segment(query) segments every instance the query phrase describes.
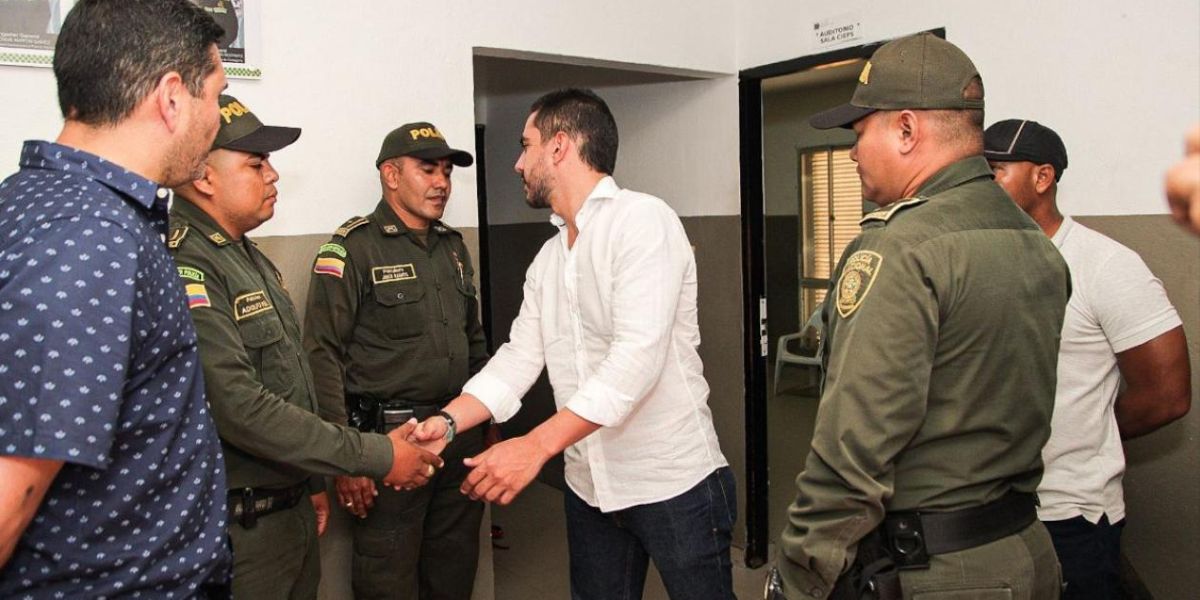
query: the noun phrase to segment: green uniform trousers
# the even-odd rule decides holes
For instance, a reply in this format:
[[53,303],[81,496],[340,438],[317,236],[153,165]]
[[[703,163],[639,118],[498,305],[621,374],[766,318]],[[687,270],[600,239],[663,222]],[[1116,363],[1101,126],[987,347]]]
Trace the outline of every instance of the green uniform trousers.
[[366,518],[354,521],[353,589],[356,600],[467,600],[471,597],[478,561],[480,528],[484,504],[461,494],[460,487],[469,472],[462,459],[482,453],[484,427],[479,427],[456,437],[441,454],[446,464],[427,485],[409,492],[396,492],[376,481],[378,495]]
[[233,598],[261,600],[313,600],[317,598],[320,575],[320,557],[315,514],[310,498],[305,495],[294,507],[258,518],[255,527],[247,530],[235,521],[228,528],[232,544],[234,560]]
[[1046,529],[1040,521],[1036,521],[1021,532],[975,548],[932,556],[929,569],[899,571],[905,599],[915,600],[1055,600],[1061,596],[1061,572],[1052,542]]

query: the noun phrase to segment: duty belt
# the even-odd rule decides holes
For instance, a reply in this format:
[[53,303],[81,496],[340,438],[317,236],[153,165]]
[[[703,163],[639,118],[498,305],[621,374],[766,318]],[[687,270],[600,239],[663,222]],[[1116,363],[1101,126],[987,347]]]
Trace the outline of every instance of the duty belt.
[[1030,493],[1011,492],[997,500],[981,506],[947,512],[902,511],[887,514],[880,528],[885,548],[899,568],[922,568],[928,565],[929,556],[964,550],[986,544],[1020,532],[1036,520],[1036,497]]
[[401,400],[383,400],[347,393],[346,397],[349,421],[350,425],[362,431],[386,433],[412,419],[422,421],[438,413],[450,400],[434,403],[418,403]]
[[240,523],[244,529],[252,529],[256,524],[258,518],[276,512],[289,509],[295,506],[307,493],[308,488],[307,483],[301,483],[291,487],[280,489],[258,488],[243,488],[228,491],[227,496],[230,521]]

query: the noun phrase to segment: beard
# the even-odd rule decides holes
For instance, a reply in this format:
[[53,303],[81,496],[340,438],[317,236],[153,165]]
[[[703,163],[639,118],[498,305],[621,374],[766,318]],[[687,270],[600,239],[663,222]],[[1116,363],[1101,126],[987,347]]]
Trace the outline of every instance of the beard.
[[162,185],[169,187],[175,187],[198,179],[204,176],[205,165],[217,128],[213,127],[209,129],[202,129],[196,124],[185,136],[170,147],[163,155],[163,180]]
[[525,180],[526,194],[526,202],[529,207],[536,209],[541,209],[550,208],[550,190],[544,179],[530,172],[529,178]]

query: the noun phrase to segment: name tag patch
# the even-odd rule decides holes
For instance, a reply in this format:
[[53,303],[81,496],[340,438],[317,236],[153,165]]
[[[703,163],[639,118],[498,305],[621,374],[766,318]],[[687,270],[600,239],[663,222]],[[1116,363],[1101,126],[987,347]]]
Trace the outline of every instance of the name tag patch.
[[234,314],[236,322],[247,318],[265,312],[272,310],[272,305],[263,290],[250,293],[241,295],[236,298],[234,304]]
[[372,280],[374,284],[380,284],[395,281],[412,280],[417,278],[413,264],[392,265],[372,268]]

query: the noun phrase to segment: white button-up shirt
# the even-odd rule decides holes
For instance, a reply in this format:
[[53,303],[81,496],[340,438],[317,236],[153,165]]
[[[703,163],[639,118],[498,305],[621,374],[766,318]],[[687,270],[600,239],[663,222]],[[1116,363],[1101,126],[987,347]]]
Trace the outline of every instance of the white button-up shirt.
[[658,197],[620,189],[611,177],[603,178],[575,216],[579,232],[573,247],[568,247],[566,225],[560,217],[551,218],[560,233],[545,244],[527,271],[522,308],[512,325],[510,339],[463,389],[480,400],[498,422],[509,419],[520,409],[520,400],[546,366],[557,405],[603,427],[565,450],[565,479],[581,499],[605,512],[670,499],[686,491],[727,462],[720,450],[707,401],[709,392],[697,350],[700,341],[696,303],[697,281],[693,252],[677,214]]

